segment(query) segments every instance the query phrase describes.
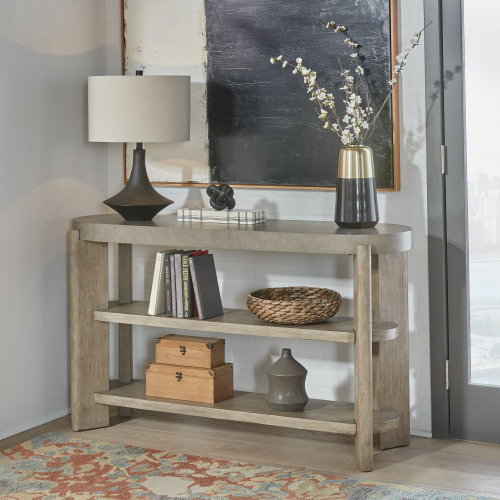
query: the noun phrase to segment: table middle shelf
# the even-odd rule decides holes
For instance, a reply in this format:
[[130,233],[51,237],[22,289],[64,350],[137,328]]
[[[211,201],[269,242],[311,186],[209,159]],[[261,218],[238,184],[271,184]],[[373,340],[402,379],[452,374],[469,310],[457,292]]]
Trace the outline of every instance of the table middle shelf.
[[[335,317],[322,323],[307,325],[281,325],[269,323],[254,317],[248,310],[232,309],[224,309],[224,315],[204,320],[196,318],[177,318],[169,317],[164,314],[154,316],[148,315],[148,302],[133,302],[122,306],[116,302],[110,302],[108,309],[94,311],[94,319],[98,321],[125,324],[150,326],[183,330],[228,334],[252,335],[265,337],[292,338],[311,340],[350,343],[355,342],[355,334],[352,318]],[[383,323],[373,324],[373,342],[389,341],[398,337],[398,325],[392,321]]]

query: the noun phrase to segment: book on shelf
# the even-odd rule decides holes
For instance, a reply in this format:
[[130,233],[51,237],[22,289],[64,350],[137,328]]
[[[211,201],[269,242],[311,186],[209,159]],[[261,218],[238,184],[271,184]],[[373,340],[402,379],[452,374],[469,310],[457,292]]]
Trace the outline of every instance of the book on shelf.
[[170,290],[171,294],[172,312],[172,317],[177,317],[177,304],[176,283],[175,260],[175,254],[170,254]]
[[165,256],[175,251],[176,250],[164,250],[166,251],[157,252],[155,263],[151,293],[148,311],[148,315],[156,315],[166,313],[165,286],[165,272],[164,270]]
[[174,257],[175,261],[175,283],[171,286],[175,286],[176,302],[176,315],[179,319],[183,317],[183,308],[182,285],[182,256],[184,252],[176,252]]
[[224,314],[222,304],[215,265],[213,255],[207,253],[202,255],[194,256],[188,258],[192,279],[194,295],[197,304],[198,312],[198,316],[200,320],[206,319]]
[[188,258],[202,255],[208,253],[208,250],[200,250],[182,254],[182,270],[183,292],[183,318],[192,318],[197,316],[198,312],[195,301],[191,275]]
[[174,259],[174,266],[175,282],[172,282],[172,290],[175,284],[176,310],[176,317],[181,318],[185,317],[184,312],[184,286],[183,279],[184,281],[183,270],[183,255],[195,252],[198,250],[191,250],[185,251],[181,250],[175,252]]
[[164,284],[165,290],[164,295],[165,293],[165,304],[166,314],[169,318],[173,316],[172,291],[172,279],[171,264],[171,260],[172,254],[164,254],[164,269],[165,279]]
[[178,221],[183,222],[231,223],[246,225],[253,225],[265,222],[266,220],[266,210],[248,209],[239,209],[227,210],[227,209],[219,211],[209,208],[183,208],[178,211]]

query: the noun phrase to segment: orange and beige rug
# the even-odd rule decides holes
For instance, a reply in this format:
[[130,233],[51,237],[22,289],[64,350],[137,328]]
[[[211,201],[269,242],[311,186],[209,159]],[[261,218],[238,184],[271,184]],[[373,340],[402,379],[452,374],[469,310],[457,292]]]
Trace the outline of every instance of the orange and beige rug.
[[474,497],[401,485],[379,483],[301,471],[186,455],[74,438],[52,433],[48,433],[13,448],[0,453],[0,498],[9,500],[104,499],[134,500],[179,499],[227,500],[231,499],[274,500],[368,500],[372,499],[395,500],[482,500],[483,497]]

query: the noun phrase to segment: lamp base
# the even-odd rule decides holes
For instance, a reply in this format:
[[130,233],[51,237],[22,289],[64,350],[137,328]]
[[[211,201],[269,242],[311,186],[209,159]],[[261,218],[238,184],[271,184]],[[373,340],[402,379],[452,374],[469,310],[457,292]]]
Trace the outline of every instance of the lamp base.
[[151,221],[160,211],[175,202],[158,193],[151,184],[146,170],[145,159],[145,151],[142,147],[142,144],[138,144],[134,150],[132,171],[128,182],[124,188],[116,195],[102,202],[120,214],[125,220],[139,222]]

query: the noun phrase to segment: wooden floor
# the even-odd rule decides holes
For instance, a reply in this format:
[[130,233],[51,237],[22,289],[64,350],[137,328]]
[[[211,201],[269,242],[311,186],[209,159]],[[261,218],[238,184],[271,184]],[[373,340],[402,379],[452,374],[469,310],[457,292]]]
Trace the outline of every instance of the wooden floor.
[[69,417],[62,418],[4,440],[0,442],[0,450],[9,448],[46,432],[57,432],[76,437],[197,455],[215,458],[237,460],[257,464],[266,464],[387,482],[423,486],[450,491],[500,498],[500,445],[494,445],[454,440],[444,441],[412,436],[411,446],[375,453],[374,470],[369,473],[360,473],[355,466],[352,438],[335,436],[312,431],[305,431],[234,422],[225,422],[191,417],[135,414],[130,420],[112,416],[112,427],[75,433],[71,431]]

